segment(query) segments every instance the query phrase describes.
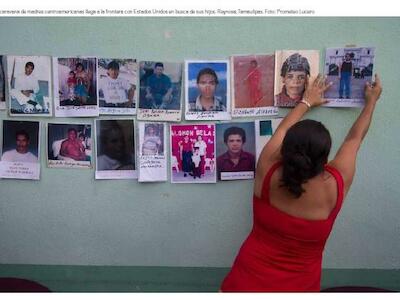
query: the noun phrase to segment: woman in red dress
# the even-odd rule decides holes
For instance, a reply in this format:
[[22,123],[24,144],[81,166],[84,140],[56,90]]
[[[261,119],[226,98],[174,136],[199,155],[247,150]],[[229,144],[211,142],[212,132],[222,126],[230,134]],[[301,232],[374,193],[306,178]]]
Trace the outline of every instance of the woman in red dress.
[[263,150],[258,161],[256,173],[253,202],[254,222],[252,230],[240,249],[231,270],[222,283],[221,290],[225,292],[238,291],[253,291],[257,292],[268,291],[315,291],[319,291],[323,250],[343,201],[350,187],[354,176],[357,152],[368,130],[376,104],[382,90],[379,78],[375,75],[375,82],[365,87],[365,105],[332,161],[328,162],[328,157],[331,146],[331,139],[328,131],[321,123],[311,120],[299,121],[308,110],[326,102],[322,98],[323,92],[330,87],[320,75],[316,80],[308,85],[304,99],[287,115]]

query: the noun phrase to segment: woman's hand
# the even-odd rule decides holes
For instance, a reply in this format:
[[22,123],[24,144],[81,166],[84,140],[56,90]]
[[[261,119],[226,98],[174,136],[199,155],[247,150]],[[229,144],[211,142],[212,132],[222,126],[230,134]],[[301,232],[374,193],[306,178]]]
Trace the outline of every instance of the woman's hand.
[[365,90],[365,98],[366,104],[371,103],[375,104],[378,100],[381,94],[382,90],[381,82],[380,79],[376,73],[375,75],[375,81],[371,83],[369,82],[366,83]]
[[310,107],[318,106],[322,105],[328,102],[328,101],[323,98],[323,96],[324,92],[328,90],[332,85],[332,82],[328,83],[326,81],[326,77],[324,77],[320,74],[318,74],[318,75],[314,81],[310,82],[307,83],[306,88],[303,99],[307,101],[312,106]]

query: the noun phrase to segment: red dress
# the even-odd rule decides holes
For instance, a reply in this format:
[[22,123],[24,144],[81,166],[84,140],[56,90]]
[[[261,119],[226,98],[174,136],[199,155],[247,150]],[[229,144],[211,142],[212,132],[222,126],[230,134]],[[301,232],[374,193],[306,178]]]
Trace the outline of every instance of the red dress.
[[253,229],[241,247],[231,270],[222,283],[221,290],[225,292],[235,291],[262,292],[281,291],[285,292],[294,291],[315,292],[320,290],[320,284],[322,257],[323,250],[343,201],[343,180],[339,171],[327,164],[324,169],[333,175],[337,183],[338,195],[335,207],[326,220],[308,220],[290,215],[272,206],[269,200],[269,187],[272,174],[282,164],[278,162],[272,166],[265,177],[260,198],[253,196],[253,211],[254,217]]

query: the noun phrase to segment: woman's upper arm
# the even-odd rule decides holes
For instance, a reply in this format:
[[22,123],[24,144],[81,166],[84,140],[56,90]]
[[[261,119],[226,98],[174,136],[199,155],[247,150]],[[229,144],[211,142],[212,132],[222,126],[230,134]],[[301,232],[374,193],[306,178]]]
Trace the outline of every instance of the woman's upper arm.
[[356,160],[358,151],[360,146],[360,142],[353,140],[348,140],[343,142],[337,153],[335,157],[329,164],[338,170],[341,174],[343,178],[344,184],[344,191],[346,195],[352,183],[355,174],[356,166]]

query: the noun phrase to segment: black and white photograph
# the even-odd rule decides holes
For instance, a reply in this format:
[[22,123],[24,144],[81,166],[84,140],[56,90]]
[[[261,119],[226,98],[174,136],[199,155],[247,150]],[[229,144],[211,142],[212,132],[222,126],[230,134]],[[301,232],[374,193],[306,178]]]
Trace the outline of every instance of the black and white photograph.
[[135,159],[135,142],[134,119],[102,119],[100,120],[96,120],[95,126],[96,136],[96,168],[95,179],[130,179],[137,178],[136,164]]

